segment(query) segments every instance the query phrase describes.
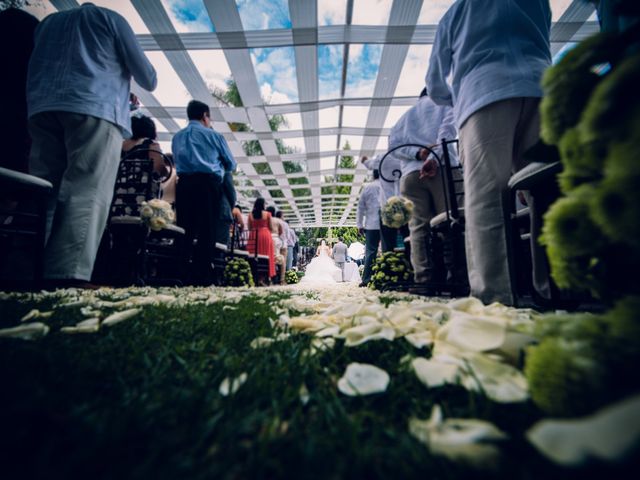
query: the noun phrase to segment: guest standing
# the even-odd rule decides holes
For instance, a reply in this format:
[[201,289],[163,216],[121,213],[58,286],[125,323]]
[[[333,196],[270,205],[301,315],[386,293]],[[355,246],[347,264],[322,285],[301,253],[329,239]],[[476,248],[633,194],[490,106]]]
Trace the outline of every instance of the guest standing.
[[[222,205],[223,183],[225,173],[235,170],[236,163],[223,136],[211,128],[210,110],[208,105],[193,99],[187,106],[188,125],[173,136],[172,146],[178,177],[176,194],[177,224],[185,229],[187,250],[185,261],[192,260],[189,276],[191,283],[198,285],[210,285],[213,281],[213,261],[216,230]],[[192,247],[194,239],[197,242],[195,248]]]
[[71,285],[83,286],[90,279],[97,251],[106,222],[118,168],[123,136],[130,136],[129,96],[131,76],[144,89],[152,91],[157,85],[156,72],[145,56],[132,30],[124,18],[112,10],[85,3],[80,7],[50,15],[41,22],[35,32],[35,45],[29,65],[27,84],[27,99],[30,131],[33,143],[30,158],[30,173],[48,180],[53,184],[53,193],[48,204],[47,217],[44,277],[62,286]]
[[269,278],[275,277],[275,263],[274,246],[272,238],[272,220],[271,213],[265,209],[265,199],[260,197],[254,203],[253,209],[248,218],[248,227],[250,232],[247,249],[252,255],[267,255],[269,264],[268,271]]
[[471,293],[487,303],[497,301],[510,305],[514,303],[508,263],[503,203],[510,175],[525,166],[524,152],[539,140],[539,121],[538,106],[542,93],[540,82],[543,72],[551,63],[549,38],[551,19],[550,0],[458,0],[446,13],[438,26],[426,80],[427,91],[436,104],[453,106],[456,125],[459,131],[461,158],[464,169],[466,240],[467,263]]
[[365,286],[370,282],[373,264],[377,254],[380,242],[380,186],[378,170],[373,170],[373,181],[365,185],[360,196],[357,211],[357,226],[360,232],[365,234],[365,264],[361,286]]

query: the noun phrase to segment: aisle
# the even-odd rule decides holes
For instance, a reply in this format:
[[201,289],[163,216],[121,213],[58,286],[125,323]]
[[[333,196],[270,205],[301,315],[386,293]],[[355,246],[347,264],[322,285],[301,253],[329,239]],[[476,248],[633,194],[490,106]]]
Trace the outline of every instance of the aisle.
[[[0,294],[0,328],[20,326],[24,339],[0,338],[0,376],[3,380],[3,394],[0,398],[0,444],[9,459],[3,468],[24,478],[60,472],[68,476],[199,478],[224,477],[408,478],[412,477],[463,478],[482,472],[500,475],[542,477],[563,471],[540,456],[526,439],[526,432],[542,415],[529,400],[528,383],[519,367],[516,351],[532,338],[524,333],[536,312],[483,304],[469,297],[450,302],[395,293],[383,294],[344,283],[316,289],[300,285],[251,289],[189,288],[141,288],[89,291],[68,290],[32,295]],[[18,461],[28,453],[31,462]]]

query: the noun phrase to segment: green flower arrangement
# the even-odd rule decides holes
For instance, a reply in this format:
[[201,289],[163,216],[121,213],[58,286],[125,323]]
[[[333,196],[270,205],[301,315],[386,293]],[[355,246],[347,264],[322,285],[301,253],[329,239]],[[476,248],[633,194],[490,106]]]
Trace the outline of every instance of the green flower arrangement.
[[298,275],[296,271],[292,270],[290,270],[286,272],[285,276],[285,280],[287,284],[297,284],[300,280]]
[[255,285],[250,266],[246,260],[239,258],[234,258],[229,261],[225,267],[223,278],[224,286],[243,287],[252,287]]
[[409,282],[413,276],[413,272],[409,263],[406,259],[403,252],[385,252],[377,258],[372,268],[372,273],[371,280],[368,286],[373,289],[381,291],[393,286]]

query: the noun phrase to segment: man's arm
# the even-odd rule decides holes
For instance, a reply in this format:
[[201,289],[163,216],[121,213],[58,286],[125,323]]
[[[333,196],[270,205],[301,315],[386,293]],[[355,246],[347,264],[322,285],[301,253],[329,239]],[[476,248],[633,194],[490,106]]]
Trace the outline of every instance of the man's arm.
[[235,171],[237,164],[229,148],[228,144],[226,140],[222,134],[218,134],[217,136],[218,143],[218,147],[221,154],[222,162],[225,170],[230,171]]
[[358,203],[357,214],[357,218],[356,222],[358,230],[363,230],[363,225],[364,215],[366,203],[366,195],[367,191],[366,186],[363,190]]
[[449,38],[449,34],[450,22],[447,21],[448,15],[439,22],[430,59],[429,68],[427,72],[425,80],[428,93],[430,97],[436,104],[453,106],[451,91],[447,83],[447,79],[451,70],[452,54]]
[[115,31],[115,44],[124,63],[136,82],[143,88],[148,91],[153,91],[157,85],[157,78],[156,71],[147,58],[139,44],[133,31],[125,19],[120,15],[116,13],[110,17],[113,19]]

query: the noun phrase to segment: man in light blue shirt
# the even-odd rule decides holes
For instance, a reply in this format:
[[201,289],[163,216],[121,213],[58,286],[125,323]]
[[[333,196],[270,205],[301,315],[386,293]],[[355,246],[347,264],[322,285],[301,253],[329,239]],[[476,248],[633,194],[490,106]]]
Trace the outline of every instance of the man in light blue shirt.
[[[235,171],[236,163],[223,136],[211,128],[210,109],[205,103],[193,99],[187,106],[188,125],[173,136],[172,149],[178,177],[176,189],[176,207],[178,224],[186,230],[186,241],[185,262],[192,261],[189,273],[189,282],[198,285],[210,285],[213,280],[213,259],[217,225],[222,205],[222,186],[225,173]],[[192,249],[194,239],[198,242]]]
[[[428,150],[417,147],[405,147],[397,150],[393,153],[400,161],[402,175],[400,183],[401,195],[414,203],[414,210],[409,223],[409,230],[411,249],[411,261],[414,271],[414,281],[418,284],[426,284],[432,281],[432,263],[428,256],[430,232],[430,222],[433,217],[445,210],[445,192],[443,188],[443,176],[433,155],[428,155]],[[392,149],[404,144],[415,144],[429,146],[435,145],[432,150],[442,159],[442,149],[439,144],[442,139],[452,140],[457,137],[457,131],[453,123],[453,109],[448,106],[438,106],[429,98],[426,89],[422,90],[417,104],[405,113],[392,128],[389,138],[389,148]],[[450,148],[451,165],[458,165],[457,154]]]
[[373,264],[376,257],[380,242],[380,183],[378,169],[373,170],[373,181],[364,186],[359,199],[357,211],[357,226],[361,233],[364,232],[365,238],[365,262],[361,286],[365,286],[370,282]]
[[41,22],[35,33],[35,46],[30,60],[27,81],[27,99],[30,133],[33,141],[30,157],[30,172],[51,182],[55,188],[48,204],[44,277],[59,286],[85,286],[91,276],[97,251],[107,219],[119,163],[123,136],[130,136],[129,99],[131,76],[144,89],[152,91],[157,85],[156,72],[144,54],[126,20],[116,12],[89,4],[50,15]]
[[453,106],[455,122],[459,131],[461,158],[464,168],[466,240],[467,262],[471,293],[485,302],[499,301],[505,304],[513,304],[512,285],[509,272],[504,219],[503,196],[511,174],[525,166],[523,153],[537,142],[539,137],[538,103],[542,94],[540,83],[543,72],[551,63],[549,40],[551,17],[549,0],[457,0],[445,14],[438,27],[426,79],[427,90],[436,104]]

